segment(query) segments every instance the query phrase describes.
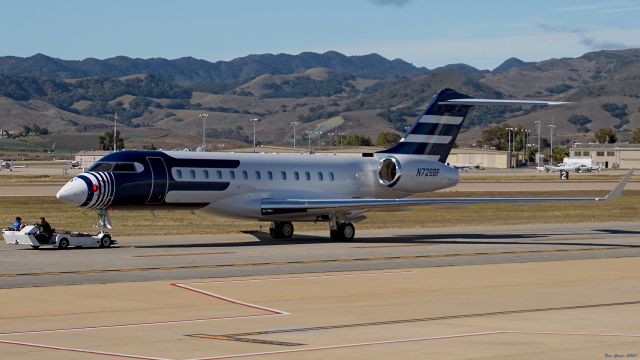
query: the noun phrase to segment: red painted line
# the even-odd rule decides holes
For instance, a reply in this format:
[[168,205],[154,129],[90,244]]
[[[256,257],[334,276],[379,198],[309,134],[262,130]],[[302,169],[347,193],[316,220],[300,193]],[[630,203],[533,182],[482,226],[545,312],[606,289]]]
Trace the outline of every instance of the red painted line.
[[367,346],[389,344],[416,342],[434,340],[449,339],[478,336],[502,334],[505,332],[503,331],[492,331],[486,332],[451,335],[428,337],[404,339],[390,340],[339,345],[335,345],[307,348],[275,351],[265,352],[247,353],[216,356],[211,357],[193,358],[187,360],[212,360],[236,358],[269,355],[294,353],[316,351]]
[[0,340],[0,343],[20,346],[40,348],[52,350],[64,351],[82,353],[115,357],[124,358],[134,359],[149,360],[168,360],[170,359],[153,357],[135,355],[118,353],[107,352],[92,350],[80,349],[55,346],[22,342],[4,340]]
[[185,285],[183,284],[173,283],[170,285],[184,289],[221,300],[230,303],[247,307],[264,311],[274,314],[279,315],[289,314],[289,313],[279,310],[265,307],[249,303],[244,302],[230,298],[208,292]]

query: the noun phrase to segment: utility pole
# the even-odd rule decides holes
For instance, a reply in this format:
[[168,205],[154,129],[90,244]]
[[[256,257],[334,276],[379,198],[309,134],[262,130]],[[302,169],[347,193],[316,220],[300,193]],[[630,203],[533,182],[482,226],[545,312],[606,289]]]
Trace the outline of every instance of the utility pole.
[[293,145],[294,151],[295,153],[296,145],[296,126],[300,123],[296,121],[290,123],[293,127]]
[[113,150],[114,152],[117,151],[117,118],[118,120],[117,109],[114,113],[114,125],[113,144]]
[[256,150],[256,123],[261,120],[258,118],[252,118],[248,120],[252,122],[253,122],[253,151],[255,154]]
[[556,126],[555,124],[552,124],[548,125],[550,129],[550,145],[551,149],[550,164],[551,165],[553,166],[553,133],[554,129]]
[[202,151],[206,151],[206,144],[205,140],[206,132],[206,119],[208,118],[208,114],[206,113],[199,114],[203,121],[203,125],[202,142]]
[[536,120],[535,122],[538,126],[537,132],[538,142],[538,147],[536,157],[537,166],[540,167],[541,165],[540,161],[541,147],[541,122],[540,120]]

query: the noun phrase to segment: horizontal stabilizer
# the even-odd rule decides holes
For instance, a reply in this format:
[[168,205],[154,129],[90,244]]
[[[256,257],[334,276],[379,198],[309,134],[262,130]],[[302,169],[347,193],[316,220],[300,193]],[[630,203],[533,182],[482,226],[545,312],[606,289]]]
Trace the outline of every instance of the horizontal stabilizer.
[[472,106],[485,105],[547,105],[551,106],[556,105],[563,105],[570,104],[570,102],[552,101],[523,100],[514,100],[492,99],[481,99],[470,98],[466,99],[452,99],[438,103],[444,105],[450,105],[454,104],[459,105],[468,105]]

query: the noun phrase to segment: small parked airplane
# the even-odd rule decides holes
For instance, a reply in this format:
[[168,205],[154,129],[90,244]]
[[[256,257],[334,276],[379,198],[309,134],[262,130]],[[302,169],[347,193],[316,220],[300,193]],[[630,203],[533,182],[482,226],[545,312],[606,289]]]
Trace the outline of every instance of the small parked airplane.
[[273,238],[291,238],[294,232],[292,221],[325,221],[329,224],[331,240],[353,240],[355,233],[354,223],[364,220],[368,211],[391,211],[413,206],[446,203],[534,202],[555,201],[591,201],[615,199],[621,194],[631,172],[605,198],[571,197],[538,198],[408,198],[412,194],[430,192],[454,186],[459,182],[458,170],[445,163],[470,107],[478,105],[560,105],[564,102],[508,100],[474,99],[450,89],[444,89],[435,94],[406,135],[393,147],[374,153],[366,153],[359,157],[327,156],[303,154],[228,153],[164,151],[119,151],[106,155],[86,171],[76,176],[60,189],[56,198],[76,206],[100,210],[101,223],[108,224],[106,209],[198,209],[218,215],[264,221],[271,221],[270,232]]

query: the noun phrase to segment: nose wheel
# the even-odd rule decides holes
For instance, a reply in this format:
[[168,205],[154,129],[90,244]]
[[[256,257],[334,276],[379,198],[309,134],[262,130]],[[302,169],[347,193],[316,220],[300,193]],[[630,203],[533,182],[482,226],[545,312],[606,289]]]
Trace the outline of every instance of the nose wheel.
[[275,221],[271,223],[269,230],[270,234],[273,239],[291,239],[294,232],[294,228],[292,222],[277,222]]

